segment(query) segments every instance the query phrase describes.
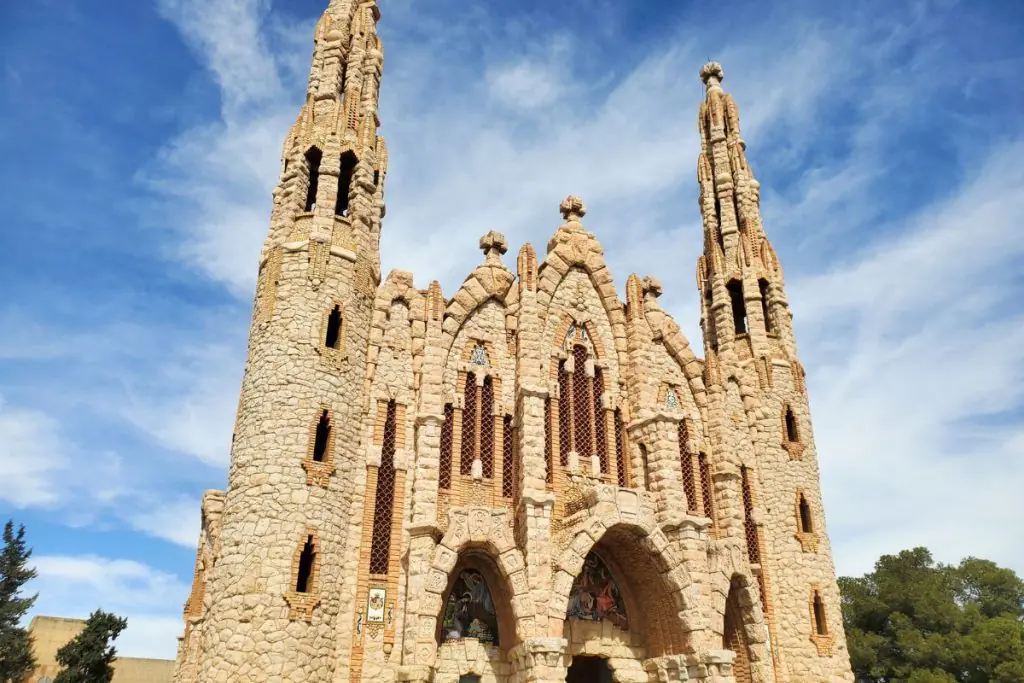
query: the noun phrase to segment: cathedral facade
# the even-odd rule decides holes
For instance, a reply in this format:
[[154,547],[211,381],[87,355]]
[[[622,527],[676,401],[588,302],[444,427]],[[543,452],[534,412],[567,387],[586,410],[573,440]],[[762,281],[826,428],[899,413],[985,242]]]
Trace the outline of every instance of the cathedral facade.
[[710,62],[699,73],[707,91],[697,117],[701,146],[697,166],[705,248],[695,271],[701,296],[702,360],[658,301],[662,289],[654,277],[629,276],[622,301],[595,236],[584,228],[584,202],[570,195],[560,206],[562,222],[540,254],[528,243],[506,260],[507,238],[494,231],[481,237],[482,263],[447,297],[436,281],[421,290],[407,271],[381,275],[379,249],[388,158],[376,111],[384,59],[374,0],[332,0],[317,28],[306,103],[286,139],[269,232],[261,254],[246,366],[233,437],[228,487],[205,493],[195,573],[175,670],[175,683],[347,683],[386,681],[453,683],[853,681],[842,625],[838,590],[824,518],[803,367],[798,358],[780,264],[761,224],[758,184],[748,164],[735,101],[721,89],[722,67]]

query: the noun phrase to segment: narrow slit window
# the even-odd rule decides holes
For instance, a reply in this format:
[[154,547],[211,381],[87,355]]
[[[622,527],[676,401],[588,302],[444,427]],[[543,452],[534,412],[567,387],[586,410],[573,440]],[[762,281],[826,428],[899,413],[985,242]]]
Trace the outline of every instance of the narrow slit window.
[[308,593],[312,590],[314,566],[316,557],[316,550],[313,536],[309,534],[300,555],[296,583],[296,592],[301,593]]
[[813,610],[816,634],[820,636],[824,636],[828,634],[827,624],[824,605],[823,601],[819,593],[815,591],[813,599]]
[[307,213],[315,210],[319,183],[319,178],[320,166],[322,159],[322,153],[319,148],[313,147],[306,153],[305,157],[308,170],[308,186],[304,209]]
[[349,197],[357,161],[355,154],[350,151],[346,151],[341,157],[335,211],[336,216],[347,216],[349,209]]
[[785,414],[785,428],[787,441],[792,442],[797,442],[799,439],[799,435],[796,417],[791,407],[787,406]]
[[766,333],[772,333],[774,332],[769,305],[769,285],[766,279],[761,279],[759,282],[760,297]]
[[339,349],[341,341],[341,331],[343,318],[340,306],[335,305],[329,314],[325,338],[325,347],[333,349]]
[[717,227],[716,232],[719,245],[723,252],[725,251],[724,236],[722,229],[722,216],[721,203],[720,199],[716,197],[715,202],[715,215],[717,223]]
[[375,170],[373,176],[373,183],[375,187],[379,187],[380,177],[380,172],[379,170]]
[[324,462],[326,458],[332,429],[328,410],[323,410],[318,422],[316,429],[314,441],[313,458],[314,462]]
[[713,495],[711,475],[707,455],[701,452],[698,457],[702,497],[703,512],[705,517],[712,518],[713,512]]
[[747,317],[742,285],[739,280],[731,280],[727,286],[732,306],[736,335],[747,333]]
[[806,498],[801,492],[799,500],[799,517],[800,531],[804,533],[813,533],[813,522],[811,510]]

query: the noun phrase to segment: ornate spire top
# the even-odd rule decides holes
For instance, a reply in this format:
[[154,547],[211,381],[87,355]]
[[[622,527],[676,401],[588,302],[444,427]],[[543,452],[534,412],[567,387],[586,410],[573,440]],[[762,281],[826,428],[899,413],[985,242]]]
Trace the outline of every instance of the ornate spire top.
[[507,252],[507,242],[505,237],[502,233],[492,230],[480,238],[479,245],[481,250],[484,252],[487,263],[500,263],[500,257]]
[[663,294],[663,288],[659,280],[652,276],[647,276],[642,279],[642,289],[645,294],[656,299]]
[[586,209],[582,200],[578,196],[570,195],[560,203],[560,211],[564,219],[568,222],[577,221],[586,215]]
[[720,63],[714,62],[708,62],[700,69],[700,78],[708,88],[718,85],[724,80],[724,71]]

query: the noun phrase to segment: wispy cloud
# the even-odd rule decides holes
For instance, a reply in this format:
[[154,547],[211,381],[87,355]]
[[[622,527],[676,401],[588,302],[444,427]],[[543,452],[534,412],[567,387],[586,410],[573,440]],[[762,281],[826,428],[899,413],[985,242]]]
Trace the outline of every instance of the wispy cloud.
[[16,408],[5,403],[0,395],[0,480],[3,484],[0,488],[0,497],[16,507],[39,506],[51,506],[57,503],[60,497],[60,481],[56,474],[66,468],[65,446],[59,432],[59,425],[44,413]]
[[128,627],[114,644],[123,656],[173,658],[176,639],[184,628],[179,611],[188,594],[189,587],[173,575],[139,562],[88,555],[78,556],[39,556],[32,559],[39,576],[32,582],[29,589],[40,593],[35,609],[38,614],[83,619],[98,608],[127,618]]

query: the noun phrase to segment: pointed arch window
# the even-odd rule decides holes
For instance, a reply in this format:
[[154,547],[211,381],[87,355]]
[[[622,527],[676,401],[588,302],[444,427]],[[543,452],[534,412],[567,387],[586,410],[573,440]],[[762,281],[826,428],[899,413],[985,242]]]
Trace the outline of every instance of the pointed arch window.
[[812,604],[812,608],[814,620],[814,626],[816,635],[823,636],[828,636],[828,629],[824,603],[819,592],[815,590],[813,595]]
[[356,167],[358,161],[356,156],[350,149],[341,155],[338,182],[338,189],[335,206],[335,214],[338,216],[347,216],[349,209],[349,197]]
[[316,147],[312,147],[305,155],[305,159],[308,172],[308,178],[307,191],[304,206],[304,211],[310,212],[315,210],[319,185],[320,166],[322,161],[322,153],[320,149]]
[[746,334],[748,330],[747,315],[746,311],[742,283],[735,279],[728,282],[727,287],[732,307],[735,331],[737,335]]
[[492,377],[488,376],[484,378],[480,407],[478,453],[482,466],[482,476],[486,479],[493,479],[495,442],[494,435],[494,382]]
[[471,475],[472,463],[475,457],[476,434],[475,429],[477,418],[477,386],[474,374],[467,374],[463,396],[464,402],[462,417],[460,473],[465,476]]
[[392,400],[387,403],[381,459],[377,474],[371,548],[370,553],[370,574],[387,575],[390,566],[391,544],[396,473],[394,460],[398,427],[396,402]]

